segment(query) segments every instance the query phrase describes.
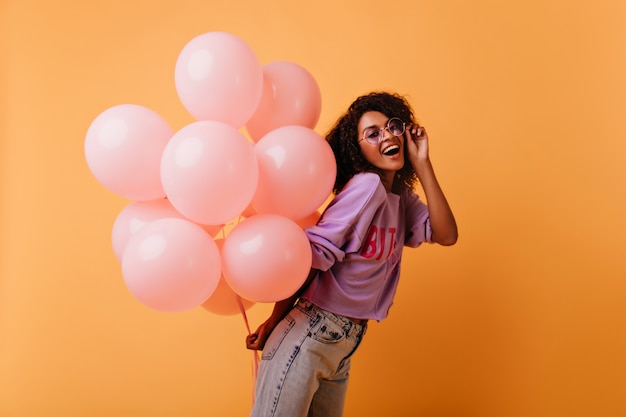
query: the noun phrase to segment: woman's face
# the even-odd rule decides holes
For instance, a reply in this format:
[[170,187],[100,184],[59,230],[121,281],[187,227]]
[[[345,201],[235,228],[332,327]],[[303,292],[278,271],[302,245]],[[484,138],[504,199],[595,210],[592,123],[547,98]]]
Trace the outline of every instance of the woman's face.
[[[384,175],[383,181],[388,190],[390,190],[396,172],[404,166],[404,134],[395,137],[390,131],[395,131],[392,126],[388,126],[389,117],[377,111],[370,111],[363,114],[358,123],[359,144],[362,152],[366,160],[376,167],[383,171]],[[379,142],[375,144],[369,143],[364,137],[376,138],[377,134],[379,137]],[[404,133],[404,127],[402,127],[402,133]]]

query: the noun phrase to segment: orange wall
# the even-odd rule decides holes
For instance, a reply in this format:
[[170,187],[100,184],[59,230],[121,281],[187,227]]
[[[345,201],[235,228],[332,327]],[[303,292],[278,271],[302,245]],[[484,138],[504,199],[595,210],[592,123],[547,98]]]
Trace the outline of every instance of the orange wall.
[[[94,117],[108,107],[131,102],[155,109],[177,130],[192,120],[177,99],[173,78],[174,63],[183,45],[200,33],[222,30],[239,36],[254,49],[262,63],[285,59],[301,64],[315,76],[322,91],[323,107],[317,130],[322,134],[356,95],[375,89],[391,89],[408,94],[431,137],[432,159],[459,222],[461,237],[455,248],[428,247],[406,253],[401,286],[389,320],[373,324],[355,360],[345,416],[501,417],[626,416],[626,267],[624,261],[626,157],[626,3],[620,0],[579,1],[401,0],[238,1],[6,0],[1,3],[2,17],[0,205],[0,417],[93,416],[245,416],[251,402],[251,354],[244,349],[245,327],[241,318],[216,316],[200,309],[178,314],[157,313],[140,304],[127,291],[109,241],[113,220],[128,202],[104,189],[89,172],[83,154],[85,132]],[[249,313],[254,328],[268,313],[268,305],[256,305]]]

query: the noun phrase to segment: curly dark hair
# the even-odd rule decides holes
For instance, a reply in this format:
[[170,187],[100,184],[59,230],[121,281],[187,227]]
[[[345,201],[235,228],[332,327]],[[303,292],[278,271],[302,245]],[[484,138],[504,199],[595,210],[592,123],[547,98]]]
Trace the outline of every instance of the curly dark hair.
[[[366,160],[362,154],[358,142],[358,123],[363,114],[370,111],[377,111],[390,118],[397,117],[408,124],[415,123],[413,111],[407,100],[396,93],[382,92],[373,92],[359,97],[351,104],[346,113],[341,116],[326,136],[327,141],[331,147],[336,159],[337,169],[337,174],[333,190],[335,194],[339,193],[344,186],[355,174],[363,172],[374,172],[381,175],[381,171]],[[412,189],[417,182],[417,175],[408,159],[405,143],[404,164],[402,169],[397,172],[394,186],[404,186]]]

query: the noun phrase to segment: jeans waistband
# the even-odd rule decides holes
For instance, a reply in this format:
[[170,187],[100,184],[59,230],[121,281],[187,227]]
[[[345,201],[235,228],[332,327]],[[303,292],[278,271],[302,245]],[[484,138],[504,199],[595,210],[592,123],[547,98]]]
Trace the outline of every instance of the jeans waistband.
[[354,333],[361,332],[366,326],[366,324],[361,324],[354,321],[347,317],[330,312],[321,308],[308,299],[300,298],[296,306],[298,309],[311,317],[314,314],[320,314],[342,327],[348,336]]

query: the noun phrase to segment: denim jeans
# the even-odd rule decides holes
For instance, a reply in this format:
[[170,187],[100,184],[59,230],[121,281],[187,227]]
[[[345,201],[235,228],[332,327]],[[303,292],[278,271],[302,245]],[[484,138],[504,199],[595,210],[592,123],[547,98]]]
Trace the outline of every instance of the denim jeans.
[[290,312],[276,327],[266,342],[259,368],[255,397],[251,417],[340,417],[343,411],[350,367],[350,358],[359,345],[368,326],[357,324],[346,318],[321,309],[308,300],[302,298]]

